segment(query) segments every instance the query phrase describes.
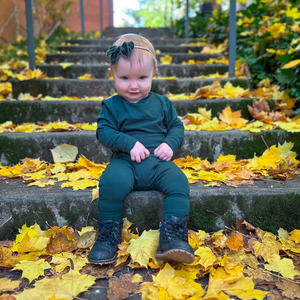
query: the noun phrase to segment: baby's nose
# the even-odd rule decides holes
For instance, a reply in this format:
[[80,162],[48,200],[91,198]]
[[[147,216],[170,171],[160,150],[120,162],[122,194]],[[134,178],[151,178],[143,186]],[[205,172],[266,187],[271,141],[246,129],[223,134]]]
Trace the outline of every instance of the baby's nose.
[[133,81],[130,83],[130,88],[133,89],[137,89],[138,87],[138,86],[137,82]]

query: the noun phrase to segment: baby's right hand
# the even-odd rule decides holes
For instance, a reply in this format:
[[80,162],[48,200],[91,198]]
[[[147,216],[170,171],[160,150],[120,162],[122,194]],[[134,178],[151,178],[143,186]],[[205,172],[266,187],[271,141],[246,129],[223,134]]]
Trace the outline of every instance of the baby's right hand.
[[131,160],[136,162],[139,163],[146,158],[148,158],[150,154],[150,153],[141,143],[137,141],[134,146],[131,150],[130,152]]

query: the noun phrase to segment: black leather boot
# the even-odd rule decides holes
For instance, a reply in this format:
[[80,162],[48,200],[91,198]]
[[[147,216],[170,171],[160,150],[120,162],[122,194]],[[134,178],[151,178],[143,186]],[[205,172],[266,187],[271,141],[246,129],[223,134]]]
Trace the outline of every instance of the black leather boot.
[[185,215],[181,218],[173,216],[169,219],[165,219],[160,223],[159,230],[160,234],[159,241],[159,246],[157,250],[156,258],[166,261],[173,261],[181,263],[190,264],[194,262],[194,252],[193,248],[189,245],[188,240],[188,234],[187,225],[188,215]]
[[90,263],[99,264],[101,265],[113,263],[115,261],[118,248],[117,246],[122,242],[121,240],[123,224],[123,219],[116,220],[98,220],[99,229],[97,239],[90,252],[88,258]]

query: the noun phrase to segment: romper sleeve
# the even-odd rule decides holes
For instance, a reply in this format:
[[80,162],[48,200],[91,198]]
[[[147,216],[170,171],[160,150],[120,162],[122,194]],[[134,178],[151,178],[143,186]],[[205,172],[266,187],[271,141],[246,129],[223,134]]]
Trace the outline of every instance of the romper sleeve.
[[102,108],[100,113],[97,118],[97,127],[96,136],[99,142],[105,146],[116,152],[122,152],[129,153],[134,146],[137,141],[137,139],[124,133],[119,131],[118,126],[117,117],[115,111],[117,109],[107,103],[104,99],[102,103]]
[[181,147],[183,141],[184,133],[184,127],[182,122],[178,117],[178,115],[170,100],[166,97],[167,108],[166,111],[165,116],[167,131],[168,131],[166,136],[163,142],[167,143],[171,148],[173,152],[177,149]]

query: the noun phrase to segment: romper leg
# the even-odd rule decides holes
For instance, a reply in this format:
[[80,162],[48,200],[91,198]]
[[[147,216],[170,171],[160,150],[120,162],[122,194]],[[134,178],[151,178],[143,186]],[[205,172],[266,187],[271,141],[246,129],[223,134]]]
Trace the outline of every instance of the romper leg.
[[129,193],[133,190],[134,182],[134,171],[132,166],[129,161],[118,159],[113,159],[111,163],[107,167],[103,173],[100,178],[99,187],[98,212],[99,219],[104,220],[116,220],[122,218],[122,212],[124,205],[125,199]]
[[168,162],[161,162],[157,168],[156,179],[155,187],[160,190],[164,193],[166,197],[164,201],[164,219],[170,218],[171,216],[180,217],[180,218],[186,214],[189,214],[190,203],[189,200],[189,184],[187,179],[185,175],[175,163],[170,161]]

